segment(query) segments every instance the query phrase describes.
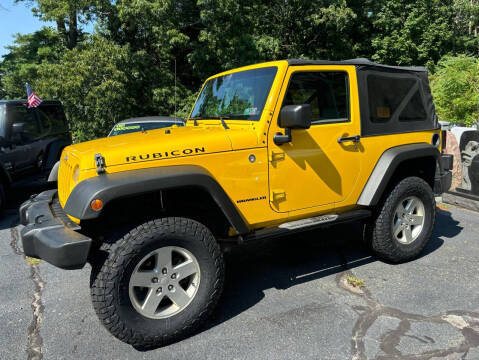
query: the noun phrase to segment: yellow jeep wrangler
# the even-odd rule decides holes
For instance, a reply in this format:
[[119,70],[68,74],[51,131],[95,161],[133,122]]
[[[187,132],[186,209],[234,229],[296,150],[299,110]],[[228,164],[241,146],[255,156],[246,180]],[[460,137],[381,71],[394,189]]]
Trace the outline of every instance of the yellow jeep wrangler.
[[440,193],[450,186],[452,157],[441,155],[441,135],[425,68],[384,66],[362,59],[337,62],[297,60],[277,61],[239,68],[213,76],[206,81],[191,112],[186,126],[144,131],[85,142],[67,147],[50,177],[58,180],[58,190],[47,191],[24,203],[20,210],[23,247],[26,255],[39,258],[63,269],[80,269],[88,262],[92,265],[91,292],[94,308],[106,328],[122,341],[138,346],[158,346],[183,338],[199,327],[213,310],[223,289],[224,269],[221,243],[242,243],[281,236],[351,221],[363,221],[366,240],[376,255],[392,262],[408,261],[418,256],[430,238],[435,219],[435,192]]

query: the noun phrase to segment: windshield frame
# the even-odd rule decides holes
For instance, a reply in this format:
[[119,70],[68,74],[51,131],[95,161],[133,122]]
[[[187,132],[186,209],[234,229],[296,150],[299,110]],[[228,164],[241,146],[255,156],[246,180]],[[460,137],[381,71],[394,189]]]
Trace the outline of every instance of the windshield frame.
[[[246,121],[259,122],[262,117],[272,90],[277,77],[280,72],[279,66],[267,64],[269,66],[263,66],[248,68],[241,70],[237,70],[218,74],[207,79],[203,85],[187,118],[187,122],[192,121],[196,122],[198,120],[217,120]],[[192,116],[203,93],[209,84],[221,78],[241,73],[244,73],[252,71],[265,70],[274,70],[271,79],[271,83],[265,88],[264,101],[262,101],[261,106],[257,106],[259,109],[256,114],[252,115],[246,114],[226,114],[222,115],[218,114],[216,115],[208,114],[205,116]]]

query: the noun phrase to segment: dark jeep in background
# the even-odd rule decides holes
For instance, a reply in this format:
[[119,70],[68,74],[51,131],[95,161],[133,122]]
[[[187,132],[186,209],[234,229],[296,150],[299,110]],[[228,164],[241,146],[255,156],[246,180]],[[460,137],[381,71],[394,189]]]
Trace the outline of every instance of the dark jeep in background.
[[27,100],[0,100],[0,210],[5,204],[5,191],[14,183],[27,177],[47,175],[49,171],[59,159],[63,148],[72,143],[66,119],[61,102],[53,100],[43,102],[37,108],[27,108]]

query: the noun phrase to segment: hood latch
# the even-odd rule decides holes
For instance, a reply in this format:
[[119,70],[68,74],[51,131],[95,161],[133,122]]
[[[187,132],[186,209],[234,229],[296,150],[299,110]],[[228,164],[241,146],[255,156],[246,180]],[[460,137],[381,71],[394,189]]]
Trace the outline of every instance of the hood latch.
[[100,154],[102,153],[98,153],[96,154],[95,155],[95,161],[98,175],[104,174],[106,172],[105,167],[106,166],[104,157]]

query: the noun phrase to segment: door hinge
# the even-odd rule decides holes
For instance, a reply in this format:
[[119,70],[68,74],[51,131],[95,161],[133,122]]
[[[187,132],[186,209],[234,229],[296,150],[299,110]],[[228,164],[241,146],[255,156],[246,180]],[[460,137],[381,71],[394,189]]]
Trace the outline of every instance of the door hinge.
[[276,152],[272,151],[270,154],[269,159],[270,162],[282,161],[285,160],[285,153],[283,152]]
[[273,189],[275,190],[271,190],[270,197],[270,201],[273,202],[280,201],[284,201],[286,198],[286,193],[284,190],[280,189]]

